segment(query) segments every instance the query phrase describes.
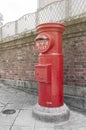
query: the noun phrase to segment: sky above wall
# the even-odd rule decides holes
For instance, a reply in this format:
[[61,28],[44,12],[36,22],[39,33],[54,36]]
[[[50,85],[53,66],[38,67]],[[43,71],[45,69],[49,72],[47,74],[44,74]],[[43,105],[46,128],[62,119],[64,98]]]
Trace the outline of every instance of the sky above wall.
[[37,0],[1,0],[0,3],[0,12],[3,16],[4,21],[3,22],[4,24],[8,22],[14,21],[18,19],[24,15],[26,14],[35,12],[37,9]]

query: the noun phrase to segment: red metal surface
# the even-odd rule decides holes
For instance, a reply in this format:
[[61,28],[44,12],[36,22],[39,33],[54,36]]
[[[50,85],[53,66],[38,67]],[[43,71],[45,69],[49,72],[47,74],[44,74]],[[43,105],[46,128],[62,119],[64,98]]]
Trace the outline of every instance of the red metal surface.
[[63,24],[53,23],[44,23],[46,24],[42,24],[38,26],[37,25],[37,30],[39,33],[35,40],[36,48],[39,53],[39,58],[38,63],[39,61],[38,65],[35,66],[35,72],[36,70],[35,78],[39,83],[39,92],[38,101],[39,105],[47,107],[58,107],[63,105],[63,62],[62,45],[62,33],[64,30],[64,26]]

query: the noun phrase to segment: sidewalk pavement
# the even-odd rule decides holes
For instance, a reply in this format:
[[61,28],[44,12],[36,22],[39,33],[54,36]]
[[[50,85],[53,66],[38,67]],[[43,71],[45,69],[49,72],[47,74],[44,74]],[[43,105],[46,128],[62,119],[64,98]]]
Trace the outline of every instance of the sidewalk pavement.
[[[32,108],[37,102],[37,96],[29,94],[20,90],[12,88],[13,87],[2,85],[4,84],[0,84],[0,130],[86,130],[86,113],[82,113],[70,110],[70,120],[68,122],[62,123],[61,123],[58,125],[54,123],[45,123],[37,120],[32,117]],[[4,114],[3,112],[4,110],[8,110],[9,109],[14,109],[16,112],[14,114],[10,114],[9,112],[9,110],[7,114]]]

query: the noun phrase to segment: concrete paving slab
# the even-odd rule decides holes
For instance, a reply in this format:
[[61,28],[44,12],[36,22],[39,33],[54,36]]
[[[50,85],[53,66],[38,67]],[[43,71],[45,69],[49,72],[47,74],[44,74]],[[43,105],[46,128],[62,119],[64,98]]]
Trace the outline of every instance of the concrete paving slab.
[[22,109],[28,109],[33,107],[37,102],[37,96],[31,95],[27,95],[29,96],[26,96]]
[[20,111],[16,111],[16,113],[11,115],[7,115],[7,114],[0,113],[0,126],[12,125],[19,112]]
[[17,126],[13,126],[11,130],[34,130],[34,127],[27,127]]
[[6,104],[11,100],[14,98],[15,94],[12,94],[5,91],[1,92],[0,93],[0,102],[4,104]]
[[21,110],[17,118],[16,119],[16,120],[14,124],[14,125],[23,126],[32,126],[33,127],[35,123],[35,120],[32,116],[32,109],[28,109],[30,110]]
[[45,128],[37,127],[33,130],[54,130],[53,128],[49,128],[43,127]]
[[35,126],[35,127],[39,127],[40,126],[42,128],[46,127],[47,128],[54,128],[55,123],[54,125],[54,123],[44,122],[37,120],[36,119]]
[[8,103],[5,107],[5,109],[13,109],[18,110],[22,109],[23,104],[18,103],[14,102],[15,103]]
[[62,123],[58,124],[58,125],[54,123],[44,122],[39,121],[32,117],[32,108],[37,102],[37,96],[32,95],[28,93],[23,92],[20,90],[14,89],[8,86],[3,85],[0,85],[0,111],[7,109],[15,109],[16,111],[16,113],[12,115],[5,115],[0,112],[0,130],[76,130],[86,130],[86,113],[82,113],[75,111],[70,111],[70,120],[67,122]]
[[11,103],[16,104],[14,103],[20,104],[24,104],[24,98],[22,101],[22,98],[20,99],[16,97],[15,97],[9,101],[8,102],[9,104],[13,104]]
[[4,108],[5,107],[0,107],[0,113]]
[[0,130],[10,130],[10,126],[1,126],[0,124]]
[[0,102],[0,107],[4,107],[6,105]]
[[23,93],[22,94],[20,90],[20,94],[16,93],[14,97],[8,102],[10,103],[14,103],[15,105],[15,103],[19,104],[23,104],[30,99],[27,98],[27,96],[25,92]]
[[[86,123],[83,123],[86,122],[86,116],[82,115],[81,113],[79,113],[72,111],[70,112],[70,120],[68,122],[65,122],[65,123],[58,125],[55,124],[54,130],[75,130],[76,129],[76,130],[79,130],[80,128],[82,128],[82,130],[85,130],[86,129]],[[83,122],[83,121],[85,121]],[[84,128],[85,128],[85,129]]]
[[23,104],[22,108],[23,110],[27,110],[33,107],[29,104],[29,102],[25,104]]

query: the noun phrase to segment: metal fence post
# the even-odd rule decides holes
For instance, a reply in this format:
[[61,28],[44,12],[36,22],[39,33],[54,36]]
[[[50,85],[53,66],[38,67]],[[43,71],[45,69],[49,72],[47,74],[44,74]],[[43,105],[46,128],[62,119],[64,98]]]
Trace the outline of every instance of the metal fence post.
[[69,20],[71,16],[70,17],[71,13],[70,15],[71,7],[71,0],[66,0],[66,1],[65,5],[66,3],[65,8],[66,8],[65,11],[65,19],[68,21]]
[[35,12],[36,17],[35,22],[35,26],[37,26],[39,22],[39,18],[38,14],[39,16],[38,9],[37,12]]
[[18,24],[16,19],[15,24],[15,35],[17,35],[18,31]]
[[2,41],[2,26],[0,29],[0,41]]

